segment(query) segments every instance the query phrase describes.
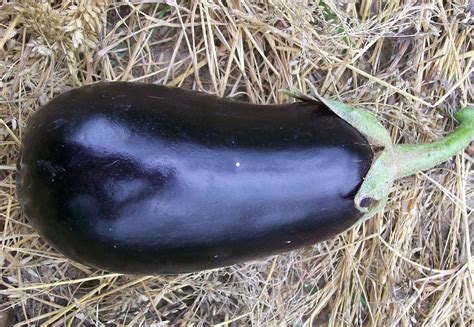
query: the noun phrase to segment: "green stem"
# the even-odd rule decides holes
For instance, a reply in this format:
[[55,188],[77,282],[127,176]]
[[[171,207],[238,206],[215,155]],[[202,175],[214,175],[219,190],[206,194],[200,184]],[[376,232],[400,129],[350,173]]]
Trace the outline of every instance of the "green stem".
[[430,143],[415,145],[393,145],[394,157],[396,168],[396,179],[400,178],[425,170],[429,169],[447,160],[467,147],[474,139],[474,108],[463,108],[455,115],[461,125],[455,131],[441,140]]

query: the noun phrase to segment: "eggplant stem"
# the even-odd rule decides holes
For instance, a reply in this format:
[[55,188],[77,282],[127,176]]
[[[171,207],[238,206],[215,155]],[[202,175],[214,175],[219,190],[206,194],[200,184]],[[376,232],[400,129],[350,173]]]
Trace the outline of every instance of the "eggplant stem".
[[419,144],[408,144],[394,145],[394,158],[397,171],[396,175],[396,179],[408,176],[415,173],[429,169],[447,160],[469,146],[470,143],[474,141],[474,108],[464,108],[456,113],[456,119],[459,121],[460,125],[454,132],[439,140],[431,143]]
[[416,145],[391,145],[386,147],[374,161],[361,186],[354,200],[355,205],[364,215],[361,220],[366,220],[382,210],[388,198],[391,186],[395,180],[422,171],[427,170],[447,160],[461,151],[468,146],[474,139],[474,108],[464,108],[457,112],[456,117],[460,125],[454,132],[442,139],[434,142]]

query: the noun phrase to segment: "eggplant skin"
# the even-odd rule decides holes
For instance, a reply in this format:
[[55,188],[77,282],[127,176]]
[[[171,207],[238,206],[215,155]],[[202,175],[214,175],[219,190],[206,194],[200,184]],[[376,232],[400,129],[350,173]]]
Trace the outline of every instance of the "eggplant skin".
[[21,205],[31,223],[48,243],[68,257],[83,264],[110,271],[134,274],[175,274],[226,266],[283,252],[320,242],[346,230],[363,215],[354,206],[354,197],[372,162],[373,152],[367,141],[360,133],[321,104],[305,102],[280,105],[256,105],[222,98],[194,91],[151,84],[112,82],[80,87],[57,96],[32,116],[23,139],[21,155],[17,164],[17,189]]

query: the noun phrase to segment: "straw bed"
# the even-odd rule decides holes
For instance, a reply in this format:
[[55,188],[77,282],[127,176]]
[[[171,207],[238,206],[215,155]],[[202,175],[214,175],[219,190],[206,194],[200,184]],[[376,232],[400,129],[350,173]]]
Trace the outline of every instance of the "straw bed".
[[300,250],[259,261],[187,275],[147,277],[122,276],[88,268],[67,260],[42,241],[21,212],[15,190],[15,164],[22,136],[30,115],[52,97],[71,88],[103,80],[123,80],[175,85],[256,103],[279,103],[293,101],[278,90],[294,88],[309,93],[308,82],[325,95],[372,111],[388,129],[394,142],[417,143],[440,138],[455,127],[454,111],[473,102],[473,5],[465,1],[397,1],[367,0],[354,2],[286,0],[175,1],[132,0],[128,1],[41,1],[25,0],[0,3],[0,235],[2,251],[0,255],[0,326],[20,325],[91,326],[140,325],[145,326],[178,325],[267,326],[271,325],[316,326],[336,325],[393,326],[474,326],[473,190],[473,149],[460,154],[441,166],[396,182],[385,212],[329,241]]

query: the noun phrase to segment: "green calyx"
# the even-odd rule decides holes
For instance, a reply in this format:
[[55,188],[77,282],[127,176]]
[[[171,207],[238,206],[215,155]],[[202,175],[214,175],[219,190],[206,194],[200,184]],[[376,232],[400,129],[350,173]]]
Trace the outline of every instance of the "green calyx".
[[455,116],[460,125],[455,131],[440,140],[430,143],[411,145],[394,145],[387,131],[379,121],[368,111],[350,106],[337,101],[323,98],[312,88],[312,96],[304,95],[297,91],[285,91],[286,94],[304,101],[311,101],[322,102],[337,115],[358,130],[361,134],[365,136],[374,149],[382,149],[375,153],[373,162],[354,200],[356,208],[364,214],[362,220],[368,219],[383,209],[388,199],[388,195],[395,180],[422,171],[429,169],[447,160],[461,151],[474,141],[474,108],[464,108],[458,111]]

